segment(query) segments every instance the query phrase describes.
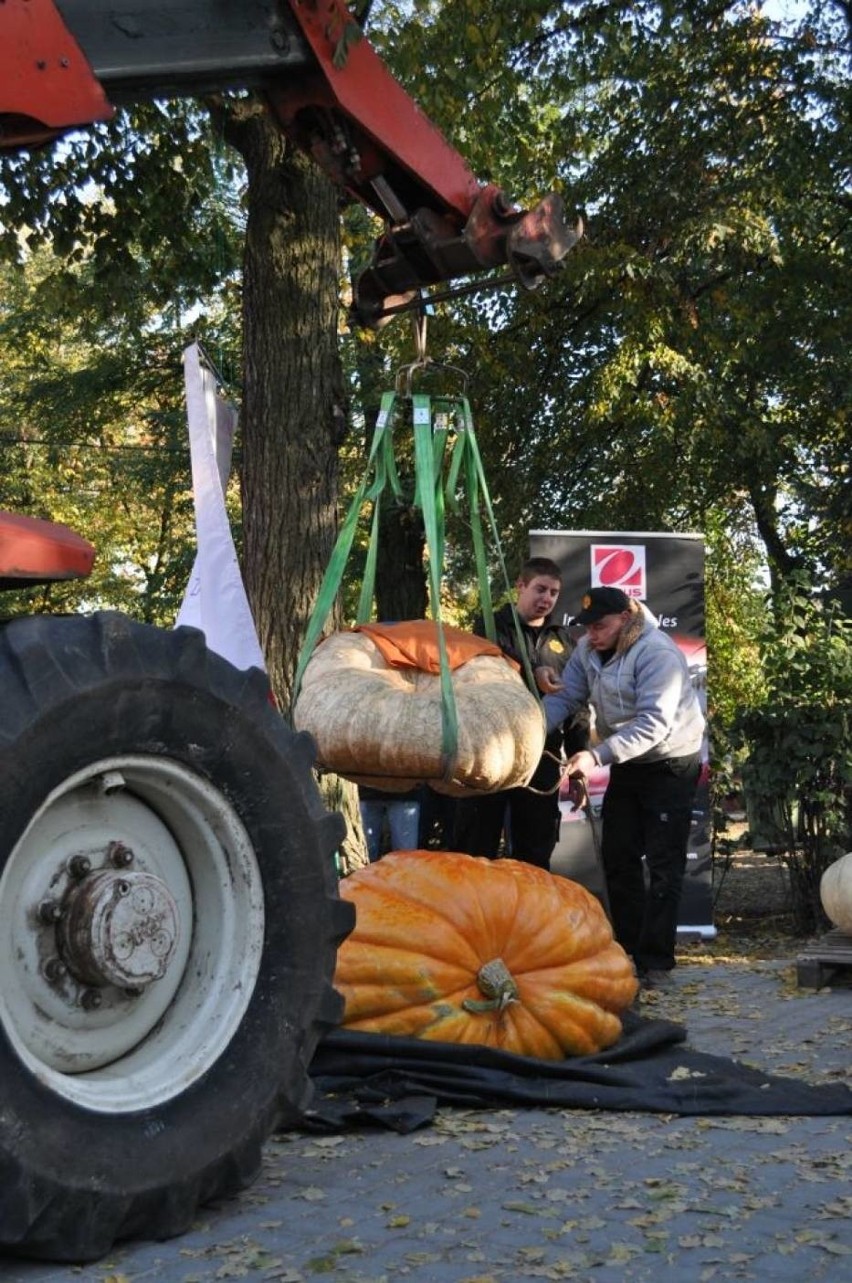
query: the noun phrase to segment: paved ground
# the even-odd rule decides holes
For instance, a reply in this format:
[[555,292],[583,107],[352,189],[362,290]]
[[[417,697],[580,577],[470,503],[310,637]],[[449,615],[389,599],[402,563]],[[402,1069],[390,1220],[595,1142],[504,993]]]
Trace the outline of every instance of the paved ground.
[[[517,1283],[523,1280],[578,1280],[582,1283],[704,1283],[714,1279],[838,1283],[852,1271],[852,1118],[701,1118],[550,1110],[445,1111],[431,1127],[405,1137],[383,1131],[316,1138],[286,1133],[268,1144],[262,1178],[241,1197],[205,1211],[190,1234],[171,1242],[125,1244],[97,1266],[73,1267],[0,1261],[2,1283],[201,1283],[240,1278],[296,1283],[329,1277],[341,1283]],[[814,1082],[852,1082],[852,986],[814,992],[796,989],[794,962],[686,955],[669,990],[642,995],[643,1012],[685,1023],[692,1047]]]

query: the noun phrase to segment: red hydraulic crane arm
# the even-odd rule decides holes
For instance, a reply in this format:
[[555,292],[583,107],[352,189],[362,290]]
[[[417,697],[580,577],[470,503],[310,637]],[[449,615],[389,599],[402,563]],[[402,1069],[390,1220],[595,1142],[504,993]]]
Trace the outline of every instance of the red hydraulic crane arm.
[[385,219],[385,233],[376,243],[373,263],[354,285],[356,317],[366,324],[378,323],[386,307],[422,288],[508,263],[524,286],[532,286],[554,272],[580,233],[564,226],[561,198],[552,193],[530,212],[516,208],[496,185],[480,185],[463,160],[396,81],[361,33],[343,0],[103,0],[0,0],[0,146],[39,144],[70,129],[110,117],[114,104],[248,87],[264,93],[274,117],[295,144],[310,152],[338,184]]
[[[356,144],[350,157],[344,148],[319,153],[322,162],[358,199],[391,218],[404,216],[402,208],[390,211],[385,204],[431,205],[465,222],[483,189],[465,162],[395,79],[348,14],[341,0],[291,0],[292,11],[317,61],[317,73],[313,84],[293,82],[271,87],[269,97],[284,126],[298,131],[298,109],[324,105],[333,113],[339,112],[348,123],[347,131]],[[383,193],[388,186],[394,190],[388,198]]]
[[109,118],[115,113],[79,46],[70,33],[52,0],[12,0],[0,9],[0,144],[4,147],[22,147],[44,143],[70,128]]

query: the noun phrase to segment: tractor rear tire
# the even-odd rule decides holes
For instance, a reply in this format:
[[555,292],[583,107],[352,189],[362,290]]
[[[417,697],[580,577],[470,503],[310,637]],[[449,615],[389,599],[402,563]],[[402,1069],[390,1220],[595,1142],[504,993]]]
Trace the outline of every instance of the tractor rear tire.
[[296,1119],[310,1102],[309,1064],[321,1034],[339,1021],[343,1005],[332,984],[337,946],[352,927],[351,908],[338,898],[333,854],[342,837],[343,820],[325,810],[312,774],[313,742],[292,732],[269,702],[267,679],[257,669],[242,673],[207,649],[202,634],[192,629],[160,630],[109,612],[86,617],[29,617],[0,628],[0,1252],[68,1262],[96,1261],[124,1237],[168,1238],[187,1230],[201,1204],[244,1189],[259,1171],[262,1145],[274,1128]]

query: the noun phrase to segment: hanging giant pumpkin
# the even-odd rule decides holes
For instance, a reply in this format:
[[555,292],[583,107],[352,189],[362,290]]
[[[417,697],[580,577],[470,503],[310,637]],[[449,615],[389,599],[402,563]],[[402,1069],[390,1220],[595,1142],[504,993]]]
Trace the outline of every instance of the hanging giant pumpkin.
[[310,732],[316,742],[318,764],[356,783],[402,792],[425,782],[441,793],[458,796],[491,792],[527,784],[544,750],[544,720],[538,699],[529,692],[516,667],[496,646],[475,635],[448,627],[444,629],[458,722],[457,750],[451,762],[442,758],[443,711],[436,624],[423,620],[390,625],[364,625],[355,630],[333,633],[318,645],[306,667],[293,713],[295,728]]
[[598,900],[577,883],[512,859],[494,861],[443,851],[393,852],[341,881],[340,895],[356,907],[356,928],[339,948],[335,984],[345,999],[344,1026],[362,1031],[484,1046],[545,1059],[594,1053],[615,1043],[622,1030],[620,1015],[636,997],[638,985],[631,961],[615,939]]

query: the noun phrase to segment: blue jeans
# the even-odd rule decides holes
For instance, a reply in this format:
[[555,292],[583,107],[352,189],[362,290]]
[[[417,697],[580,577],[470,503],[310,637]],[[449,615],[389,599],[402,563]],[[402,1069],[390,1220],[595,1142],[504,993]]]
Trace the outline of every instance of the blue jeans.
[[385,801],[381,800],[362,800],[359,804],[370,861],[374,862],[380,858],[384,822],[387,817],[390,835],[390,850],[416,850],[418,843],[420,802],[416,800]]

